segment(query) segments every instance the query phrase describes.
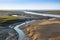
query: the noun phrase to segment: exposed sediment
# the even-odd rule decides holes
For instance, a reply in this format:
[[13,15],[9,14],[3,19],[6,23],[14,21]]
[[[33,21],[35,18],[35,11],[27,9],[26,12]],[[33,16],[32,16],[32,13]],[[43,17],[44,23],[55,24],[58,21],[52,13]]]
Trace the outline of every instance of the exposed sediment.
[[18,40],[18,35],[15,30],[11,29],[2,29],[4,30],[0,30],[0,40]]
[[46,20],[42,21],[32,24],[31,24],[27,26],[25,27],[27,28],[21,28],[24,32],[26,35],[26,36],[30,38],[30,40],[60,40],[60,19],[57,19],[53,20]]

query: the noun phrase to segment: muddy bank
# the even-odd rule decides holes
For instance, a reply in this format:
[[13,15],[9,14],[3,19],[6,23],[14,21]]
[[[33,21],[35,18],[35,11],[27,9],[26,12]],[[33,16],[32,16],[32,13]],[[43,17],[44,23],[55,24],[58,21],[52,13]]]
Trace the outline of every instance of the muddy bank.
[[3,30],[0,29],[0,40],[18,40],[18,36],[17,32],[13,29],[7,28],[9,29],[5,28],[6,29],[2,28]]
[[13,25],[15,23],[21,22],[21,23],[27,20],[13,20],[11,21],[4,22],[0,24],[0,40],[18,40],[19,35],[17,34],[19,33],[15,32],[17,31],[12,28],[11,27],[13,26],[9,27],[9,25]]
[[13,23],[23,22],[27,20],[20,19],[22,20],[18,19],[20,20],[9,20],[6,22],[0,22],[0,26],[7,27],[10,25],[15,24]]
[[53,20],[46,20],[35,23],[31,24],[27,26],[25,26],[26,28],[21,27],[23,28],[21,28],[24,32],[26,36],[30,38],[30,40],[60,40],[60,19],[57,19]]

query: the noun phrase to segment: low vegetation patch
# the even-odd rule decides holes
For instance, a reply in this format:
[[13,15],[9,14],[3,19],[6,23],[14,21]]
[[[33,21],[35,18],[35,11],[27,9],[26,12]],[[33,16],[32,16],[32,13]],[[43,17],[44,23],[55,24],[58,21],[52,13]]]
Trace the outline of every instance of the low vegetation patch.
[[0,22],[4,22],[16,20],[19,20],[19,18],[11,16],[7,16],[9,17],[0,17]]
[[60,12],[45,12],[43,13],[52,14],[60,14]]

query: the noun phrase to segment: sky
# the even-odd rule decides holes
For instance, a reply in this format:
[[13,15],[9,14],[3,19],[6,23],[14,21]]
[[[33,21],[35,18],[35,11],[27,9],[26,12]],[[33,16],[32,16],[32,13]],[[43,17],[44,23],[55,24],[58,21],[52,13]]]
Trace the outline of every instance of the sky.
[[0,0],[0,10],[60,10],[60,0]]

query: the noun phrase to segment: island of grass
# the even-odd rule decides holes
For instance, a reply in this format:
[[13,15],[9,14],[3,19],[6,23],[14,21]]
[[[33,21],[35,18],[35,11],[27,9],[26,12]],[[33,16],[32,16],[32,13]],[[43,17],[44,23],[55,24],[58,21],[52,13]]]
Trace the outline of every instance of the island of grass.
[[3,27],[10,25],[14,23],[23,21],[23,19],[20,19],[16,17],[10,16],[6,17],[0,17],[0,26],[5,26]]
[[11,16],[7,16],[9,17],[0,17],[0,22],[4,22],[16,20],[19,20],[19,18]]

